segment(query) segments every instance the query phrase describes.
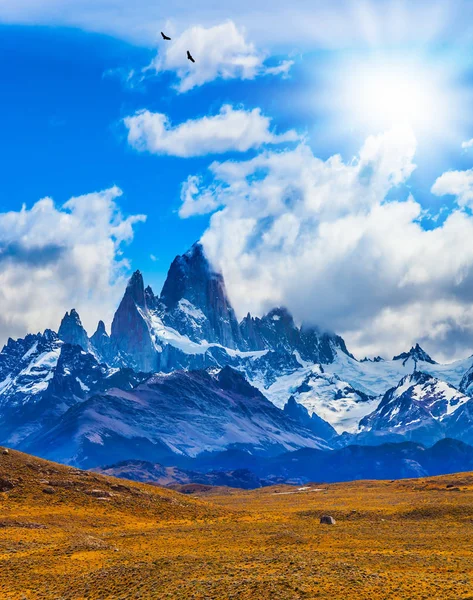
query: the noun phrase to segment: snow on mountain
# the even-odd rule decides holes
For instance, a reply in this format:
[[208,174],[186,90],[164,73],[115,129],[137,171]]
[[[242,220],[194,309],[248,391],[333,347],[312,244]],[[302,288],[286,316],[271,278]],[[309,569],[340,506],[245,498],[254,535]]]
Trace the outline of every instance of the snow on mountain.
[[[283,419],[298,426],[298,445],[302,436],[321,437],[341,446],[353,440],[364,443],[383,438],[435,440],[450,434],[469,441],[473,410],[468,399],[473,392],[473,356],[448,365],[437,364],[418,344],[388,361],[379,357],[358,361],[350,354],[342,338],[307,325],[298,326],[289,312],[281,306],[260,317],[246,316],[239,324],[228,296],[223,277],[212,268],[201,245],[197,244],[173,261],[161,294],[157,297],[138,271],[132,275],[113,320],[110,337],[102,320],[90,339],[74,309],[64,316],[57,335],[51,331],[8,342],[0,354],[0,442],[32,445],[54,430],[63,437],[62,456],[80,456],[85,462],[88,451],[95,455],[99,446],[107,446],[100,456],[116,463],[112,441],[125,460],[128,453],[151,452],[157,455],[172,452],[190,453],[207,448],[222,448],[232,444],[274,447],[277,435],[282,436],[280,447],[286,448],[292,435],[282,427]],[[169,410],[142,387],[150,373],[159,373],[157,381],[175,386],[195,384],[199,376],[211,383],[229,367],[238,370],[259,392],[252,396],[256,408],[268,399],[276,410],[279,435],[271,424],[264,435],[249,415],[227,415],[232,430],[217,431],[195,422],[192,409],[177,415],[173,423]],[[157,430],[151,422],[160,418],[154,411],[145,417],[141,412],[136,423],[132,418],[137,404],[149,396],[148,410],[163,409],[162,423]],[[189,370],[188,378],[168,375],[180,370]],[[211,401],[205,410],[223,410]],[[114,386],[114,394],[102,394]],[[205,370],[213,375],[194,375]],[[46,438],[53,449],[53,437]],[[136,441],[141,451],[133,450]]]
[[83,401],[91,394],[120,384],[125,390],[142,381],[144,376],[129,369],[112,369],[105,364],[99,363],[93,354],[84,350],[78,345],[72,345],[63,341],[52,330],[46,330],[43,334],[29,335],[22,339],[14,341],[10,339],[0,353],[0,442],[13,446],[20,446],[29,437],[50,426],[72,406]]
[[194,341],[206,341],[216,343],[231,349],[242,349],[241,336],[239,325],[227,294],[223,276],[212,268],[200,243],[196,243],[184,255],[176,257],[172,263],[161,293],[160,301],[165,308],[163,312],[163,320],[165,324],[179,331]]
[[406,439],[427,443],[432,443],[444,437],[446,424],[451,416],[471,399],[447,383],[420,371],[415,372],[402,378],[398,385],[385,393],[377,409],[360,421],[360,433],[372,432],[401,435]]
[[[250,362],[268,352],[278,353],[267,359],[278,360],[283,371],[296,367],[292,358],[295,352],[304,361],[325,363],[333,360],[338,352],[348,352],[343,340],[337,336],[321,332],[317,328],[305,326],[297,327],[287,309],[277,307],[261,318],[253,318],[250,314],[239,324],[227,295],[222,275],[214,271],[208,261],[200,244],[195,244],[188,252],[174,260],[170,268],[160,297],[155,296],[149,287],[145,290],[142,276],[139,270],[133,274],[112,323],[111,342],[129,366],[146,371],[170,371],[181,368],[195,369],[230,365],[243,369],[252,369]],[[270,378],[268,366],[263,361],[254,368],[266,369]],[[286,366],[282,364],[281,357],[284,352],[289,362]]]
[[330,424],[315,413],[310,414],[306,407],[298,403],[292,395],[288,400],[284,407],[284,411],[289,417],[298,422],[319,437],[326,440],[330,440],[337,436],[337,432]]
[[468,395],[473,396],[473,365],[467,369],[462,378],[459,385],[459,390]]
[[348,382],[355,388],[370,396],[378,396],[383,394],[389,389],[396,386],[401,379],[417,370],[427,373],[438,379],[458,388],[466,372],[473,364],[473,356],[448,364],[440,364],[428,361],[418,360],[419,354],[415,355],[405,353],[390,361],[386,360],[377,362],[366,361],[360,362],[343,352],[338,351],[333,362],[324,366],[324,370],[329,373],[335,374],[343,380]]
[[286,374],[275,377],[275,381],[266,387],[262,381],[252,380],[255,385],[277,406],[283,408],[289,397],[293,396],[296,401],[308,410],[309,415],[316,414],[331,425],[339,434],[344,431],[353,432],[357,430],[360,419],[374,410],[379,402],[379,398],[372,398],[357,390],[334,374],[326,373],[326,365],[315,365],[310,367],[303,367]]
[[327,444],[312,432],[277,408],[245,380],[242,374],[226,366],[213,376],[205,371],[176,371],[170,374],[156,374],[130,391],[124,391],[116,388],[95,396],[67,411],[54,427],[44,435],[35,439],[27,448],[30,452],[59,461],[86,467],[109,464],[111,460],[140,459],[159,460],[174,453],[189,456],[208,451],[218,451],[230,448],[245,449],[257,454],[270,455],[303,447],[328,448]]
[[407,361],[411,360],[415,362],[437,364],[420,346],[418,343],[408,351],[394,357],[392,361],[402,361],[404,365]]
[[46,330],[43,334],[39,333],[37,335],[29,334],[25,338],[14,341],[10,338],[0,354],[0,406],[13,407],[35,401],[38,395],[46,390],[52,377],[53,371],[57,364],[63,343],[52,330]]

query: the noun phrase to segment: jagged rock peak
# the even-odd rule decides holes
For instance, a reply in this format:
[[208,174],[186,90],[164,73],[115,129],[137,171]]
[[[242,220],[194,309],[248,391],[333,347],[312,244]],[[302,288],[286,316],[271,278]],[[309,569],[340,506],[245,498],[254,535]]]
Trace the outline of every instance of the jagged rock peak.
[[65,342],[71,344],[81,346],[85,351],[88,347],[88,336],[81,322],[79,315],[73,307],[69,314],[67,311],[61,322],[58,332],[58,337]]
[[[146,301],[143,278],[140,271],[135,271],[129,281],[124,295],[112,321],[110,338],[112,343],[110,351],[120,351],[129,357],[132,367],[145,371],[153,371],[156,365],[156,351],[151,336],[145,314],[148,308]],[[99,352],[106,357],[108,349],[100,348]]]
[[[186,307],[187,313],[197,308],[207,320],[203,333],[204,337],[207,341],[219,343],[230,348],[237,348],[241,344],[239,326],[232,306],[228,297],[222,274],[217,272],[211,265],[200,243],[195,243],[188,252],[175,258],[172,263],[162,290],[160,299],[168,313],[181,309],[186,300],[191,306]],[[170,321],[171,327],[176,325]]]
[[169,269],[167,277],[161,292],[161,299],[169,310],[175,308],[180,300],[184,298],[197,305],[194,301],[196,295],[200,295],[197,287],[205,287],[209,279],[216,278],[220,278],[222,287],[224,287],[223,279],[221,275],[214,271],[210,264],[200,243],[196,242],[187,252],[182,255],[176,256]]
[[295,398],[291,395],[288,400],[283,409],[285,414],[311,431],[323,439],[328,440],[336,436],[338,434],[335,430],[329,423],[318,416],[315,412],[310,416],[308,409],[297,402]]
[[418,361],[426,362],[432,364],[437,364],[421,347],[418,343],[410,349],[409,352],[405,352],[393,357],[393,360],[403,360],[404,364],[410,358],[417,362]]
[[373,358],[366,357],[360,360],[360,362],[372,362],[374,363],[385,362],[385,359],[382,357],[378,355]]
[[95,332],[92,337],[105,336],[103,335],[107,336],[106,328],[104,322],[101,320],[99,320],[97,328]]
[[136,270],[132,275],[128,283],[126,290],[125,295],[131,298],[135,302],[137,306],[144,307],[145,305],[145,293],[143,277],[140,271]]

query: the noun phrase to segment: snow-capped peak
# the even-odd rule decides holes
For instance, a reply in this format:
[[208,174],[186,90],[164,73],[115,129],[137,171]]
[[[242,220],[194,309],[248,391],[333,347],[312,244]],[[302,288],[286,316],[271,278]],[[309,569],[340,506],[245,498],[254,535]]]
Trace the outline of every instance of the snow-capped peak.
[[420,361],[425,362],[432,364],[437,364],[429,355],[425,350],[424,351],[418,343],[407,352],[404,352],[398,355],[393,357],[393,361],[402,361],[404,365],[410,358],[416,362]]

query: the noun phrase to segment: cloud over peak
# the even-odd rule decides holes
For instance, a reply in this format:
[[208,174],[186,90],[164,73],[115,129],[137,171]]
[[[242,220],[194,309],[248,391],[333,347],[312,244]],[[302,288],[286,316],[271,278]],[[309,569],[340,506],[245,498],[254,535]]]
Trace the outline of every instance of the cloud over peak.
[[211,164],[209,184],[199,177],[190,178],[183,187],[182,217],[216,210],[202,239],[209,256],[224,274],[230,294],[240,315],[250,312],[260,314],[275,304],[286,305],[300,322],[311,322],[344,335],[352,349],[361,355],[383,353],[388,356],[418,341],[423,342],[441,358],[463,355],[470,348],[473,335],[473,243],[473,218],[461,210],[454,210],[442,224],[426,231],[420,223],[422,208],[411,195],[405,200],[394,200],[397,187],[405,183],[414,169],[415,138],[410,130],[394,130],[385,134],[368,138],[356,158],[348,163],[336,155],[325,161],[319,160],[305,143],[281,152],[267,151],[250,160],[218,162]]
[[48,327],[56,329],[58,325],[57,319],[74,305],[82,312],[88,329],[95,328],[98,319],[110,319],[121,294],[128,265],[121,255],[121,247],[133,239],[135,225],[145,220],[145,215],[123,216],[116,201],[122,193],[118,187],[73,198],[61,206],[57,206],[50,197],[37,201],[29,210],[25,205],[20,211],[12,211],[0,214],[0,338],[16,337]]

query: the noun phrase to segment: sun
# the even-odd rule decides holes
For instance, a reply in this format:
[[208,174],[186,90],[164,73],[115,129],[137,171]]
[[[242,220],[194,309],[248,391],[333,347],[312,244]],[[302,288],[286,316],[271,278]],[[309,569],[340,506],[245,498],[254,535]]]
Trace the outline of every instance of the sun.
[[351,113],[351,118],[358,125],[366,128],[383,129],[399,126],[408,126],[418,135],[422,135],[443,125],[452,107],[450,101],[450,88],[444,73],[424,65],[389,60],[385,59],[366,63],[350,65],[341,93],[344,98],[345,110]]
[[460,136],[467,127],[465,122],[470,120],[468,107],[471,95],[462,85],[456,62],[420,55],[414,52],[410,55],[382,54],[350,56],[345,55],[330,63],[322,72],[317,90],[316,109],[323,116],[327,130],[332,129],[337,136],[354,132],[364,135],[375,134],[401,126],[411,129],[418,140],[441,139],[445,141]]

